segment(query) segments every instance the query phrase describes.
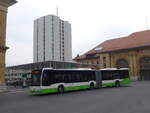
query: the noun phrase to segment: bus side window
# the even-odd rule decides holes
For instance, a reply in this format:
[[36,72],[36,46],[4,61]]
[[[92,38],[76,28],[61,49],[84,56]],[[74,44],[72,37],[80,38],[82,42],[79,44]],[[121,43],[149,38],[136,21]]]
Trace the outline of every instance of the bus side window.
[[75,71],[72,71],[71,76],[71,82],[75,82]]
[[61,71],[55,71],[55,82],[58,83],[63,81],[62,78]]
[[53,71],[45,70],[43,73],[43,81],[42,79],[43,83],[41,83],[45,86],[49,86],[52,82],[52,77],[53,79],[52,72]]
[[85,82],[86,80],[87,73],[83,71],[80,75],[81,79],[81,82]]
[[81,77],[80,78],[81,72],[79,71],[73,71],[71,77],[72,75],[72,82],[80,82],[82,80],[80,79]]
[[103,71],[102,72],[102,80],[108,80],[107,77],[108,79],[107,75],[107,72]]
[[102,71],[102,80],[110,80],[114,79],[113,76],[113,74],[109,71]]
[[63,72],[64,80],[65,83],[70,83],[71,81],[71,72],[69,71],[65,71]]
[[91,71],[88,71],[87,74],[87,81],[90,81],[91,79],[92,74]]
[[126,78],[130,77],[129,76],[128,70],[124,70],[120,72],[121,77],[120,75],[120,77],[121,79]]
[[88,81],[88,72],[86,71],[84,72],[83,73],[83,81],[86,82]]
[[90,70],[89,76],[89,80],[96,80],[95,76],[95,72],[91,71]]
[[120,77],[119,73],[114,73],[113,75],[113,79],[119,79]]

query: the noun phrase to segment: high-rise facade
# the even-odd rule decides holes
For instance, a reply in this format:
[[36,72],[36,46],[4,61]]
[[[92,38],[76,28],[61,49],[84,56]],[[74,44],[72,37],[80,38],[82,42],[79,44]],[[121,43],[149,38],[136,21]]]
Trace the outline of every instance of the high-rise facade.
[[52,15],[48,15],[43,17],[42,17],[35,20],[34,23],[34,36],[33,57],[34,55],[33,61],[35,62],[52,61],[58,61],[71,62],[72,60],[72,44],[71,29],[71,25],[68,21],[64,21],[59,18],[59,17]]

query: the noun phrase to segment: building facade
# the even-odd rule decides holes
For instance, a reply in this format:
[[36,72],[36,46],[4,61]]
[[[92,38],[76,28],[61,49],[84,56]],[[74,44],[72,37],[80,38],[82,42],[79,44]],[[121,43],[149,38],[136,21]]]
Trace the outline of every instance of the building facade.
[[[131,77],[132,80],[150,80],[150,30],[146,30],[146,31],[137,32],[130,35],[126,37],[119,38],[105,41],[86,53],[80,56],[77,56],[74,60],[79,63],[90,63],[90,65],[93,61],[99,61],[99,68],[119,68],[128,67]],[[90,58],[88,57],[89,55],[90,57]]]
[[71,25],[68,21],[64,21],[59,18],[59,17],[52,15],[48,15],[43,17],[42,17],[35,20],[34,23],[34,45],[33,52],[34,50],[33,57],[34,55],[33,61],[35,62],[52,61],[58,61],[71,62],[72,60],[72,47],[71,30]]
[[6,25],[7,15],[7,11],[8,7],[14,4],[15,3],[17,2],[14,0],[0,0],[0,91],[1,89],[1,85],[2,87],[5,83],[5,53],[8,48],[7,46],[6,48]]

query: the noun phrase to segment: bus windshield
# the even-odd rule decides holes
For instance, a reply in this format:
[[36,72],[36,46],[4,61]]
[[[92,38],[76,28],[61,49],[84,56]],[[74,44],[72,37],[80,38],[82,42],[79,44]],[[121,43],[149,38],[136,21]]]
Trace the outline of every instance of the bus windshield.
[[40,82],[41,74],[41,70],[34,70],[33,72],[32,70],[31,77],[31,86],[40,86]]

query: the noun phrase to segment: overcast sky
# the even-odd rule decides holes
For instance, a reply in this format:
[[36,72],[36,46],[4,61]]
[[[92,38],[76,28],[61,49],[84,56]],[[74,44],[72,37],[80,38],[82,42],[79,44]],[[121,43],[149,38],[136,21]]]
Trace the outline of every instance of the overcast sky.
[[134,32],[145,30],[147,27],[147,22],[149,25],[150,19],[150,10],[149,3],[150,5],[150,0],[18,0],[18,3],[10,7],[8,11],[7,26],[7,41],[6,45],[11,48],[7,51],[6,58],[6,65],[9,66],[21,64],[32,63],[33,61],[33,21],[38,18],[50,14],[56,14],[56,6],[60,7],[59,8],[58,14],[60,18],[70,22],[72,26],[72,46],[73,58],[78,54],[82,54],[84,53],[106,40],[126,36]]

